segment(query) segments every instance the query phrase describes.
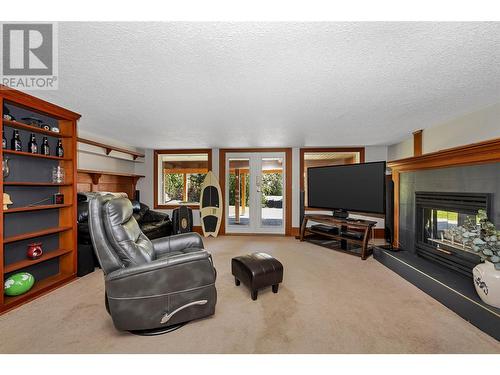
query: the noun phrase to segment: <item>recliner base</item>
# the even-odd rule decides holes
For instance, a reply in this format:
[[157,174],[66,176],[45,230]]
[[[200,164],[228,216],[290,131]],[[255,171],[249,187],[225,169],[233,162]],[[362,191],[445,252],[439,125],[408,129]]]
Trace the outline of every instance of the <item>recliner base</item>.
[[153,336],[160,335],[172,332],[182,327],[188,323],[189,322],[182,322],[184,323],[180,323],[165,327],[156,328],[156,329],[137,330],[131,331],[127,331],[135,335],[146,336]]

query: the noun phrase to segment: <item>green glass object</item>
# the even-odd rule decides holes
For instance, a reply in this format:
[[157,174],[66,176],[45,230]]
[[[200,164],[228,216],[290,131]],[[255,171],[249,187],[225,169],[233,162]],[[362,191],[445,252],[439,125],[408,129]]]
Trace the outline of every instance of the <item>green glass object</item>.
[[9,276],[5,281],[4,287],[4,291],[5,295],[10,296],[15,296],[23,294],[30,290],[33,286],[35,282],[35,278],[30,273],[26,272],[22,272]]

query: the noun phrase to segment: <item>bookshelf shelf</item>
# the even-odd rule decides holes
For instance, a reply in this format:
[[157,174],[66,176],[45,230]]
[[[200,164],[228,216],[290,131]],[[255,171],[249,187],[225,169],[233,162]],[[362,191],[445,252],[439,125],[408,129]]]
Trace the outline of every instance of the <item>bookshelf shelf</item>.
[[3,125],[18,129],[36,133],[44,135],[49,136],[60,138],[70,138],[73,136],[69,135],[63,135],[59,133],[51,131],[49,131],[30,125],[25,124],[17,121],[7,120],[3,119]]
[[13,263],[5,266],[4,273],[8,273],[28,267],[32,265],[46,261],[60,256],[71,252],[71,250],[65,249],[59,249],[44,254],[39,258],[34,260],[28,259]]
[[71,158],[59,157],[50,155],[34,154],[28,152],[24,152],[11,150],[3,150],[3,153],[6,154],[23,156],[37,158],[49,159],[56,160],[63,160],[68,161],[72,160]]
[[22,212],[25,212],[36,211],[54,209],[70,207],[73,205],[71,204],[52,204],[48,205],[43,205],[31,206],[21,207],[11,208],[7,210],[3,210],[3,213],[6,214]]

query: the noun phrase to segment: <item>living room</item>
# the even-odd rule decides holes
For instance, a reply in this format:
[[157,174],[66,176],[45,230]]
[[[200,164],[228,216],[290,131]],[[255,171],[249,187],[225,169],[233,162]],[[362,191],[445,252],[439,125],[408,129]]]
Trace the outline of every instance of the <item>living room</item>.
[[[77,20],[61,13],[57,22],[40,21],[43,13],[29,22],[2,21],[2,71],[0,92],[2,127],[3,205],[0,268],[5,285],[0,302],[0,354],[494,354],[484,370],[498,361],[500,333],[500,22],[465,16],[431,19],[391,16],[341,22],[295,16],[284,20],[210,16],[151,21],[154,7],[135,17],[106,15]],[[459,356],[457,371],[470,371],[466,356]],[[289,358],[280,356],[273,365],[281,365]],[[308,367],[311,358],[296,365]]]

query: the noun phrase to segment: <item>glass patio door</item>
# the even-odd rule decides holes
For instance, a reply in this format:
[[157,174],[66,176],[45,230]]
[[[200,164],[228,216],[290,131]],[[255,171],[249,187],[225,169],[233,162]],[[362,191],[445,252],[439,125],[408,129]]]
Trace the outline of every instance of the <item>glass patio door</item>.
[[285,214],[285,156],[284,152],[269,153],[259,152],[257,153],[226,153],[226,187],[225,195],[226,233],[268,233],[285,234],[284,220]]

